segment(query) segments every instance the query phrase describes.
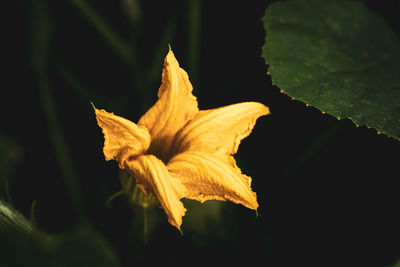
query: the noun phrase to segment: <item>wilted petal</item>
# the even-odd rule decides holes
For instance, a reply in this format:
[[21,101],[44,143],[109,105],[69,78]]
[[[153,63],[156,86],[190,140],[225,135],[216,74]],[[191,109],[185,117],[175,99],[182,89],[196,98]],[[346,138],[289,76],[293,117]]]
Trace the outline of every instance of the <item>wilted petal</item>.
[[131,160],[126,161],[125,165],[126,169],[134,175],[138,187],[147,195],[152,192],[159,201],[167,216],[170,223],[180,229],[182,218],[186,211],[180,199],[183,193],[184,189],[179,180],[170,176],[166,167],[163,162],[153,155],[143,155]]
[[124,168],[124,161],[129,157],[145,153],[149,146],[151,141],[150,135],[148,131],[145,127],[136,125],[136,124],[128,120],[105,111],[106,110],[100,110],[95,108],[96,119],[103,132],[105,140],[103,150],[106,160],[110,160],[114,159],[118,161],[121,168]]
[[142,125],[148,128],[153,140],[152,145],[157,147],[151,149],[156,150],[161,158],[166,158],[169,154],[171,145],[176,134],[188,120],[190,120],[198,109],[197,100],[192,94],[193,87],[190,82],[187,74],[179,65],[172,51],[169,51],[164,61],[164,66],[162,74],[162,83],[158,93],[158,102],[144,114],[139,121],[137,125]]
[[210,154],[194,151],[189,151],[175,156],[171,159],[167,166],[171,176],[178,178],[185,188],[183,197],[196,200],[203,202],[207,200],[228,200],[245,206],[251,209],[257,209],[258,205],[255,192],[251,191],[251,178],[242,174],[239,168],[228,159],[219,158],[223,156],[230,157],[226,155]]
[[269,108],[262,104],[255,102],[245,102],[243,103],[235,104],[215,109],[206,110],[202,110],[196,113],[194,117],[178,134],[175,145],[175,151],[181,152],[188,151],[202,151],[210,153],[218,152],[222,151],[227,154],[235,154],[242,139],[248,136],[251,132],[257,119],[261,116],[269,114]]

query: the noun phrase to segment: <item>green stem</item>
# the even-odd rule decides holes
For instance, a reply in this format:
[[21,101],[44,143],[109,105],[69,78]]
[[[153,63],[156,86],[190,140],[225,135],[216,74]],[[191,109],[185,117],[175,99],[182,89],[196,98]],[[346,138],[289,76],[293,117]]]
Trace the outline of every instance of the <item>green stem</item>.
[[119,191],[113,194],[108,198],[106,202],[106,205],[109,209],[111,206],[111,204],[112,200],[113,200],[119,196],[123,195],[124,193],[123,191]]
[[50,20],[47,8],[43,0],[32,0],[34,26],[33,39],[33,44],[32,58],[33,68],[36,74],[36,77],[39,90],[39,94],[43,108],[45,118],[49,131],[51,142],[55,151],[56,158],[60,167],[69,194],[74,207],[80,217],[83,218],[83,207],[82,203],[83,198],[80,189],[77,177],[74,170],[72,162],[57,114],[57,110],[55,102],[47,77],[47,54],[49,50],[50,30]]
[[73,167],[72,161],[66,144],[65,138],[60,125],[57,115],[56,106],[51,91],[50,87],[47,81],[44,77],[39,77],[38,80],[40,96],[46,119],[50,134],[52,144],[66,184],[72,202],[79,215],[83,216],[82,201],[82,197],[81,193],[79,189],[77,176]]
[[147,244],[148,242],[148,207],[143,207],[143,225],[144,223],[143,227],[144,243]]

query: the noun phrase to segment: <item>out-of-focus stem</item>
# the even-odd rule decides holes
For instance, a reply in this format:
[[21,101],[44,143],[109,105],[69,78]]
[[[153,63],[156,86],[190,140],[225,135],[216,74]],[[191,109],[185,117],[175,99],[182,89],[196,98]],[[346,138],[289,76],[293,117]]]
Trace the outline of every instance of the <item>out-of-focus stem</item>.
[[299,156],[296,160],[283,171],[281,176],[284,178],[289,176],[295,172],[299,168],[305,164],[308,161],[317,155],[339,132],[343,129],[344,125],[341,121],[336,121],[326,129],[308,145],[308,146]]
[[84,0],[70,0],[79,10],[88,21],[103,37],[109,44],[121,57],[126,63],[130,64],[134,68],[138,68],[135,64],[133,52],[130,46],[125,43],[116,33],[101,15]]
[[56,106],[47,77],[47,55],[49,50],[50,30],[50,21],[46,5],[43,0],[36,0],[32,2],[34,26],[32,57],[33,68],[36,74],[37,85],[39,90],[39,94],[43,108],[45,118],[49,131],[51,142],[53,146],[57,160],[61,170],[67,190],[76,211],[81,218],[83,217],[83,198],[72,162],[57,114],[57,110]]

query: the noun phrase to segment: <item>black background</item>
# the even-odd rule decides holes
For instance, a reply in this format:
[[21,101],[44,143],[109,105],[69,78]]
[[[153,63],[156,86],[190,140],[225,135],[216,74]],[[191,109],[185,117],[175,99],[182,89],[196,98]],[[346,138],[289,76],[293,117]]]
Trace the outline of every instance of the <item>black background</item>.
[[[47,77],[56,107],[56,112],[78,180],[81,191],[84,216],[112,244],[124,266],[143,263],[168,262],[181,264],[247,261],[247,265],[267,263],[271,266],[386,266],[393,263],[400,257],[399,180],[400,142],[365,127],[357,127],[347,119],[339,120],[280,93],[267,74],[268,67],[261,56],[265,33],[261,19],[270,1],[202,1],[201,8],[199,47],[196,53],[199,64],[196,73],[191,73],[195,68],[189,65],[188,19],[189,1],[140,1],[141,21],[134,23],[127,17],[119,1],[88,1],[116,31],[119,35],[136,49],[139,72],[135,72],[120,57],[70,1],[43,1],[48,10],[51,33],[48,51]],[[155,101],[161,75],[162,64],[156,65],[156,80],[150,80],[146,76],[158,54],[163,57],[168,51],[169,42],[181,66],[187,70],[194,86],[200,109],[207,109],[245,101],[258,101],[270,107],[271,115],[259,119],[251,135],[242,142],[236,158],[242,171],[253,178],[252,188],[257,192],[261,216],[255,217],[254,212],[243,207],[228,203],[224,205],[225,219],[220,222],[230,235],[220,237],[211,226],[209,232],[199,237],[189,231],[185,233],[185,218],[183,222],[183,236],[164,221],[147,244],[128,245],[132,236],[127,234],[130,222],[137,214],[123,198],[116,198],[111,209],[105,206],[106,198],[120,189],[117,163],[105,161],[102,152],[103,137],[96,123],[90,101],[99,107],[123,116],[136,122],[149,104]],[[35,217],[39,228],[49,233],[59,233],[74,226],[80,219],[70,200],[51,139],[32,61],[35,20],[32,1],[16,1],[11,8],[4,40],[6,57],[1,102],[1,132],[16,142],[21,148],[21,156],[8,185],[14,207],[29,218],[32,200],[36,201]],[[400,8],[396,1],[365,1],[368,7],[386,18],[395,31],[400,32],[398,16]],[[172,34],[162,43],[160,39],[166,26],[174,19]],[[145,90],[146,102],[140,97],[139,90]],[[74,76],[67,82],[67,72]]]

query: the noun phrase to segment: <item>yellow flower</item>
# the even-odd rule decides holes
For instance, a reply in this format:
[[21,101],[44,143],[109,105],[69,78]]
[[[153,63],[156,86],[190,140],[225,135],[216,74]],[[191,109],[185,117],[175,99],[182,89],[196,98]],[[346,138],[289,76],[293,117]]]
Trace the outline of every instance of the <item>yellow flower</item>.
[[258,102],[246,102],[208,110],[199,110],[196,98],[192,94],[192,87],[187,74],[179,65],[171,49],[165,58],[162,76],[162,83],[158,93],[158,101],[141,118],[137,124],[108,112],[94,108],[98,124],[102,129],[105,139],[103,151],[106,160],[115,160],[119,162],[119,167],[126,170],[133,175],[136,180],[137,187],[147,195],[154,194],[159,201],[167,216],[169,223],[180,229],[182,218],[186,211],[180,199],[185,198],[192,199],[202,202],[209,200],[228,200],[256,210],[258,206],[256,195],[251,189],[251,178],[241,173],[232,155],[236,153],[241,140],[250,134],[258,117],[269,114],[269,108]]

